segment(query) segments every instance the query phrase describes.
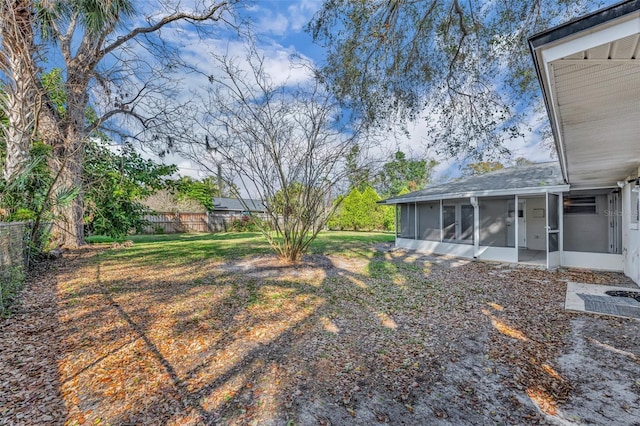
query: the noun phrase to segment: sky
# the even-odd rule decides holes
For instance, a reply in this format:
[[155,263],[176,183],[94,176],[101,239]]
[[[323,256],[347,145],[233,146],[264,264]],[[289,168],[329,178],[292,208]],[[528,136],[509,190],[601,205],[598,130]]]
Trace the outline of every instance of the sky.
[[[323,62],[324,52],[322,48],[314,44],[310,36],[305,30],[305,26],[322,5],[322,0],[257,0],[246,11],[254,23],[253,29],[262,53],[265,57],[267,70],[273,76],[287,76],[289,71],[289,58],[293,55],[299,55],[318,65]],[[464,161],[441,157],[426,149],[427,128],[425,122],[420,120],[408,126],[408,136],[389,136],[387,143],[389,150],[401,149],[410,156],[434,158],[441,163],[435,170],[435,180],[444,180],[459,176]],[[512,158],[523,157],[535,162],[553,160],[552,153],[542,145],[536,130],[543,125],[546,119],[545,111],[531,111],[528,115],[530,119],[530,127],[534,130],[522,138],[508,142],[507,146],[513,154]],[[186,56],[200,67],[206,68],[209,60],[209,52],[223,49],[241,55],[241,45],[236,42],[225,40],[223,36],[218,40],[213,40],[206,44],[173,40],[173,42],[182,43],[181,48]],[[178,164],[181,174],[201,178],[207,174],[198,173],[199,167],[189,161],[174,155],[164,156],[163,162]],[[201,84],[193,77],[185,77],[186,86]],[[309,78],[308,74],[302,73],[288,77],[294,80]]]

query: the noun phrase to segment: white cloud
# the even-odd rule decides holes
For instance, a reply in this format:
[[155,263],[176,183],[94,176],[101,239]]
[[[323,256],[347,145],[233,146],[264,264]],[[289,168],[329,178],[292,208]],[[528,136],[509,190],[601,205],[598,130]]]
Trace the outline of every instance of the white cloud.
[[278,1],[268,2],[263,1],[260,5],[247,10],[255,19],[256,24],[254,28],[258,33],[275,35],[276,36],[284,36],[290,33],[297,33],[303,31],[307,23],[311,20],[313,16],[322,6],[322,0],[301,0],[286,3],[291,3],[284,12],[277,10],[283,2]]
[[279,36],[285,35],[289,27],[289,19],[280,13],[274,14],[268,12],[259,19],[257,26],[259,33],[267,34],[271,34]]
[[322,7],[322,0],[302,0],[293,4],[288,7],[289,17],[292,31],[300,32],[311,19],[316,12]]

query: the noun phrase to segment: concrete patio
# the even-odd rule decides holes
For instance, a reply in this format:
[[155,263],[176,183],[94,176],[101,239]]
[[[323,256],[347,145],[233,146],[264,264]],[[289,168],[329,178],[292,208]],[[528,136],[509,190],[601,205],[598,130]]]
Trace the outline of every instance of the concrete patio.
[[572,282],[568,282],[565,303],[565,309],[573,311],[610,315],[619,317],[640,319],[640,302],[631,297],[618,297],[607,294],[614,291],[631,292],[636,293],[640,296],[640,289],[631,287],[623,287],[617,286],[588,284]]

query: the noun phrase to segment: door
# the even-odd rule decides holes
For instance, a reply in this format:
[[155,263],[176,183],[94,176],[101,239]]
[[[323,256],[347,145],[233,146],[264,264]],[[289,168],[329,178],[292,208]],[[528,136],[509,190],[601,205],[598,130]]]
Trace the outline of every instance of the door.
[[525,201],[526,200],[518,201],[518,211],[516,212],[514,208],[515,201],[509,201],[508,205],[507,230],[507,239],[508,237],[507,246],[510,247],[515,247],[515,237],[516,229],[515,222],[517,219],[518,231],[518,247],[526,248],[526,234]]
[[444,241],[449,241],[459,243],[473,243],[474,232],[474,209],[472,205],[468,204],[457,204],[453,205],[443,205],[442,217],[443,235]]
[[518,213],[518,247],[526,248],[526,216],[525,201],[519,202]]
[[459,239],[464,241],[473,243],[474,229],[474,207],[471,205],[464,204],[460,206],[460,222]]
[[456,205],[444,205],[442,217],[443,237],[444,240],[456,240]]
[[546,193],[546,227],[547,269],[556,269],[560,264],[560,229],[561,217],[560,206],[561,194]]

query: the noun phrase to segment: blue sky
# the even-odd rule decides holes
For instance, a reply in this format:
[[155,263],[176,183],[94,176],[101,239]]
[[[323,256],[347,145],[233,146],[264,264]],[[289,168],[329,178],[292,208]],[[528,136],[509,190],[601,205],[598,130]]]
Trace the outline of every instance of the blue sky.
[[[281,76],[287,73],[289,57],[294,54],[299,54],[319,65],[323,62],[324,50],[313,43],[309,34],[305,32],[305,26],[322,5],[322,0],[257,0],[246,11],[254,23],[254,30],[261,49],[261,53],[265,56],[268,70],[274,76]],[[435,153],[426,149],[427,128],[424,121],[419,121],[409,126],[409,137],[390,135],[387,142],[387,148],[391,151],[399,148],[412,156],[425,156],[437,159],[441,163],[436,170],[436,178],[444,179],[460,175],[460,161],[439,157]],[[533,131],[522,138],[508,142],[507,146],[513,153],[513,158],[524,157],[532,161],[548,161],[553,159],[550,151],[541,145],[539,137],[536,131],[545,122],[546,114],[543,108],[538,111],[530,111],[526,114],[530,119],[529,123]],[[241,54],[241,45],[227,42],[222,34],[220,38],[205,45],[184,43],[184,52],[194,61],[202,66],[206,67],[208,50],[224,49]],[[196,171],[198,167],[183,159],[175,157],[167,157],[164,162],[175,162],[181,169],[183,174],[198,175]],[[197,81],[190,81],[188,85],[198,85]],[[304,75],[299,75],[294,78],[309,78]]]

